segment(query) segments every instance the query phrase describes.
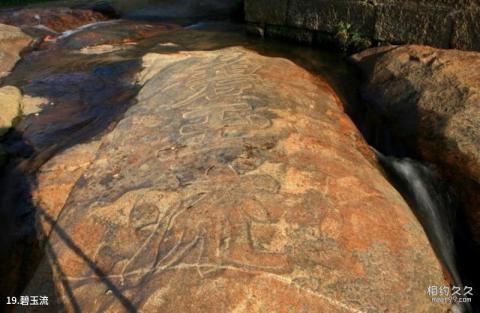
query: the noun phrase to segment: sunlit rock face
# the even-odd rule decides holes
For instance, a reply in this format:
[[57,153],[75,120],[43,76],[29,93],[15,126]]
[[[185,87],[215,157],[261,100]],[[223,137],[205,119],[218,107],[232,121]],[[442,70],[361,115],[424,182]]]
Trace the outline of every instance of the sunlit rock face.
[[134,104],[110,132],[91,142],[74,146],[58,154],[41,167],[33,195],[39,214],[39,232],[47,253],[25,293],[32,294],[58,292],[60,306],[68,312],[367,312],[375,311],[446,312],[445,304],[434,304],[424,293],[429,285],[446,285],[440,266],[421,227],[402,198],[385,179],[375,163],[375,158],[348,117],[343,113],[342,104],[327,83],[286,59],[261,56],[244,48],[234,47],[220,50],[184,52],[169,54],[148,53],[143,58],[143,71],[137,76],[141,89]]
[[354,56],[352,60],[361,67],[365,76],[365,85],[363,89],[363,96],[370,104],[372,111],[386,120],[391,129],[406,143],[420,152],[425,159],[438,165],[440,169],[458,190],[465,203],[477,242],[480,242],[480,141],[480,105],[480,53],[455,50],[442,50],[429,47],[413,46],[384,47],[368,50]]
[[[24,49],[31,43],[32,39],[18,28],[8,25],[0,24],[0,79],[8,75],[17,62],[20,58],[20,52]],[[15,118],[20,114],[21,108],[21,94],[19,90],[12,86],[0,86],[0,137],[5,134],[12,125]],[[0,143],[0,170],[7,159],[7,154]]]
[[7,132],[12,125],[14,119],[20,114],[21,100],[21,94],[19,90],[15,87],[11,86],[6,86],[4,87],[0,87],[0,108],[1,112],[0,119],[0,136]]
[[32,40],[29,36],[22,32],[19,28],[8,25],[0,24],[0,78],[1,78],[7,75],[19,59],[19,55],[22,50],[27,47]]

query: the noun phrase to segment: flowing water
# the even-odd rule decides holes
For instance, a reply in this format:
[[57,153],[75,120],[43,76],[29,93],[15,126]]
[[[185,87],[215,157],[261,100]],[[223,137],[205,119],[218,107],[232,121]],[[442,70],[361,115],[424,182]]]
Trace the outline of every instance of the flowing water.
[[[444,266],[454,286],[464,290],[465,286],[461,277],[459,270],[456,241],[455,239],[457,232],[456,213],[459,209],[459,205],[456,201],[446,185],[436,176],[432,170],[417,161],[407,158],[403,158],[387,157],[376,150],[378,159],[390,178],[394,185],[406,199],[426,231],[428,237],[438,257]],[[471,306],[467,303],[460,305],[454,306],[453,312],[472,312]]]
[[[38,100],[41,104],[39,113],[25,116],[3,140],[12,158],[1,176],[0,195],[0,219],[5,225],[1,250],[3,254],[0,270],[1,277],[9,277],[0,287],[1,294],[18,294],[28,281],[33,272],[43,250],[36,241],[34,232],[35,208],[31,201],[30,186],[35,183],[35,173],[41,165],[58,152],[76,144],[92,140],[110,130],[133,102],[139,88],[134,77],[142,68],[142,56],[149,52],[170,54],[182,51],[214,50],[232,46],[243,46],[265,55],[284,57],[311,71],[327,78],[347,105],[347,110],[368,139],[373,137],[359,122],[364,111],[358,104],[358,82],[356,73],[339,55],[273,41],[264,41],[245,36],[242,25],[218,22],[206,22],[189,25],[117,20],[89,25],[66,32],[54,40],[41,43],[35,50],[27,54],[3,83],[19,87],[24,94]],[[457,261],[456,233],[455,202],[445,188],[428,168],[412,160],[387,157],[378,152],[379,159],[394,184],[413,208],[422,223],[439,258],[445,266],[454,284],[460,287],[464,285],[462,274]],[[388,147],[397,146],[383,127],[374,132],[388,142]],[[404,150],[400,155],[409,155]]]
[[[437,172],[434,166],[422,163],[414,150],[410,149],[393,135],[386,124],[380,120],[365,107],[357,103],[357,108],[351,116],[376,154],[379,162],[392,184],[405,199],[425,230],[427,236],[451,283],[451,288],[458,287],[462,290],[466,287],[472,287],[475,291],[479,286],[480,278],[477,273],[477,267],[480,260],[478,249],[474,241],[464,211],[464,204],[459,201],[457,196],[458,191],[447,184]],[[474,293],[471,303],[463,303],[452,307],[452,312],[479,312],[478,303],[478,295]]]

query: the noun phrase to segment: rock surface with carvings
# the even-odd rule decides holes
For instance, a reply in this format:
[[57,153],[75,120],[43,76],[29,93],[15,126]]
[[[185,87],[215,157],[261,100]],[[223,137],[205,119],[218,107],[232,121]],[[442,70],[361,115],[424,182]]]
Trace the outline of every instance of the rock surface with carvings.
[[421,227],[402,198],[384,178],[375,162],[375,157],[343,110],[340,101],[328,84],[286,59],[265,57],[243,48],[234,47],[215,51],[195,51],[166,54],[148,53],[143,58],[143,70],[137,79],[141,87],[136,102],[109,133],[93,141],[74,146],[56,155],[40,169],[33,197],[39,210],[39,230],[47,252],[25,294],[49,294],[48,288],[56,289],[61,304],[67,312],[319,312],[370,312],[375,311],[446,312],[445,304],[435,304],[424,295],[428,285],[445,285],[443,274]]

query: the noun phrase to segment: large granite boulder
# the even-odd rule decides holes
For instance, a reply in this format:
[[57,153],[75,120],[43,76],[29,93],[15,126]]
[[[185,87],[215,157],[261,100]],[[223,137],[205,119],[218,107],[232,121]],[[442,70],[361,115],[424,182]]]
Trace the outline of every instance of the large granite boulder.
[[19,55],[21,51],[29,45],[31,41],[30,37],[22,32],[19,28],[12,26],[0,24],[0,78],[1,78],[7,75],[19,59]]
[[365,75],[364,97],[378,115],[385,119],[399,138],[420,152],[425,159],[438,165],[447,177],[451,179],[463,196],[478,242],[480,242],[480,120],[480,54],[475,52],[466,52],[455,50],[440,50],[423,46],[391,46],[368,50],[354,56],[353,61],[359,65]]
[[420,225],[402,198],[385,179],[375,162],[375,158],[353,124],[344,113],[338,97],[325,82],[285,59],[264,57],[243,48],[229,48],[220,50],[163,54],[150,53],[143,57],[144,70],[138,77],[141,88],[137,100],[111,132],[96,140],[64,150],[41,167],[33,192],[38,213],[40,237],[47,253],[24,294],[59,295],[59,310],[70,312],[251,312],[446,312],[446,304],[433,303],[425,293],[427,286],[446,284],[439,264]]

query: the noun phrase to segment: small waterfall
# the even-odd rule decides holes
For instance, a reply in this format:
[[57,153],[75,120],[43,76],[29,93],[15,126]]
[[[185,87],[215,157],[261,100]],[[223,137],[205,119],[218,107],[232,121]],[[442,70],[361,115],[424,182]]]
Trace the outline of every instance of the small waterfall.
[[[442,182],[432,170],[417,161],[407,158],[402,158],[388,157],[379,152],[374,149],[378,159],[391,181],[407,201],[423,227],[437,256],[450,276],[453,285],[459,287],[463,290],[464,285],[457,261],[458,259],[456,241],[458,231],[456,219],[456,212],[458,212],[459,206],[446,184]],[[457,313],[472,312],[471,304],[465,303],[452,305],[452,312]]]

